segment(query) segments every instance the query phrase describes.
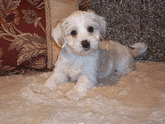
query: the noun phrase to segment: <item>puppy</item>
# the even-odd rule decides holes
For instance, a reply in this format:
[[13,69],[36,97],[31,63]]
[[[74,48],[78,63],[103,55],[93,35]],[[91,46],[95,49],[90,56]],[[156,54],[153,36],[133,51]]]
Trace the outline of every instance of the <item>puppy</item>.
[[135,65],[133,57],[134,57],[142,53],[147,49],[146,45],[142,43],[138,43],[132,46],[132,49],[131,49],[116,42],[112,41],[101,41],[100,45],[100,40],[106,32],[106,22],[104,18],[96,14],[92,11],[76,11],[66,18],[61,20],[53,30],[52,32],[52,36],[56,43],[62,48],[55,66],[54,70],[52,74],[43,85],[38,86],[34,88],[34,92],[40,92],[45,93],[53,90],[56,86],[69,80],[72,81],[77,81],[77,82],[74,88],[66,94],[67,99],[76,100],[82,99],[90,88],[96,85],[98,80],[108,77],[112,75],[118,75],[118,77],[126,74],[134,69]]

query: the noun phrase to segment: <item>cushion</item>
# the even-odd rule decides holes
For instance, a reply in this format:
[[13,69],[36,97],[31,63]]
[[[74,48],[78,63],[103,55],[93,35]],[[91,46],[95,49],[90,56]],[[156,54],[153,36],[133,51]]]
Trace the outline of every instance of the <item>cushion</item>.
[[44,70],[53,67],[53,64],[56,60],[57,55],[60,48],[55,47],[54,43],[52,42],[51,35],[51,30],[56,24],[58,20],[67,16],[72,12],[78,9],[78,2],[80,1],[74,0],[46,0],[48,1],[40,0],[35,1],[33,0],[10,0],[6,1],[1,1],[0,8],[0,72],[15,70],[23,68],[28,68],[40,70]]
[[80,0],[49,0],[49,5],[48,3],[50,10],[50,14],[49,16],[51,17],[47,17],[47,18],[50,23],[48,24],[50,24],[48,28],[49,28],[48,31],[50,31],[50,32],[46,32],[50,35],[47,35],[49,40],[48,41],[47,45],[48,51],[48,68],[52,68],[53,67],[55,62],[57,59],[58,54],[60,49],[55,43],[56,42],[52,42],[53,40],[53,38],[52,40],[50,36],[51,34],[51,30],[54,28],[59,20],[66,17],[72,13],[73,12],[77,10],[78,10],[78,3],[82,1]]

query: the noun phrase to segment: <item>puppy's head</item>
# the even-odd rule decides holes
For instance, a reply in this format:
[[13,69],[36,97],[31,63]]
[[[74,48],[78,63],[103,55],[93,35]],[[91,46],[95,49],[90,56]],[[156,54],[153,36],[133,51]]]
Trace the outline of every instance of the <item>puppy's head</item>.
[[57,26],[53,29],[52,34],[52,36],[57,44],[61,47],[63,48],[66,46],[68,46],[74,54],[81,55],[88,55],[96,51],[97,50],[99,45],[100,39],[106,32],[106,22],[104,18],[100,16],[99,16],[92,11],[76,11],[66,18],[58,22]]

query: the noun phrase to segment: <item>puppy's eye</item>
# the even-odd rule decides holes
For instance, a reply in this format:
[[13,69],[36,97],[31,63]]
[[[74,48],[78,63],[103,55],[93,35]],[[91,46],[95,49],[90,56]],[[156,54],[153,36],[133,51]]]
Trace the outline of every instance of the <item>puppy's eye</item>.
[[88,32],[91,32],[91,34],[94,30],[95,29],[91,26],[87,28]]
[[75,30],[73,30],[73,32],[72,30],[70,34],[73,36],[77,35],[77,31]]

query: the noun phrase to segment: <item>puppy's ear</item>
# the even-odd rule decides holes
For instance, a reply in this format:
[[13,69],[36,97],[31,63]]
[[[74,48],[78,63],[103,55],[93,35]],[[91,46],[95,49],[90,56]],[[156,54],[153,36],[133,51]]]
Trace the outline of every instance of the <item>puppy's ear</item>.
[[56,26],[52,31],[52,34],[51,34],[54,40],[57,44],[59,47],[63,48],[65,45],[66,44],[63,37],[62,29],[61,25],[63,21],[59,21]]
[[88,10],[87,12],[92,13],[96,16],[94,17],[97,17],[100,25],[100,33],[103,38],[106,34],[106,24],[107,24],[104,17],[102,17],[98,15],[92,10]]
[[101,37],[104,37],[106,34],[106,23],[105,18],[98,15],[100,26],[100,31]]

